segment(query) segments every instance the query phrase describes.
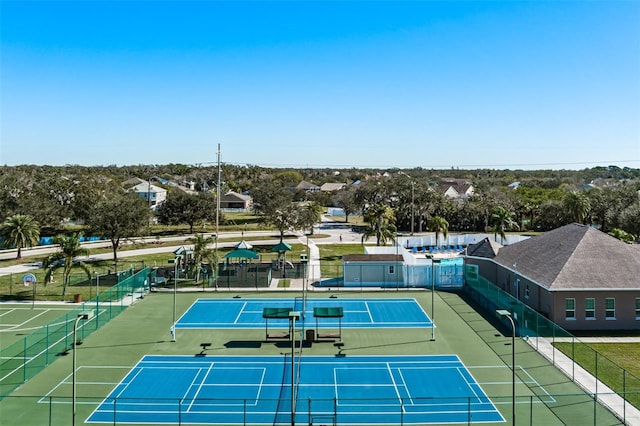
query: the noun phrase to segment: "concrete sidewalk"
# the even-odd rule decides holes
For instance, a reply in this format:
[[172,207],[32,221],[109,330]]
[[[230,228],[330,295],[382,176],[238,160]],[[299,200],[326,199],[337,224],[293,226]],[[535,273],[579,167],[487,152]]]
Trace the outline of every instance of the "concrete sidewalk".
[[[538,337],[529,337],[526,342],[551,362],[557,368],[588,393],[596,395],[599,402],[613,412],[628,425],[640,425],[640,411],[607,386],[598,380],[587,371],[553,346],[551,341],[546,338]],[[616,337],[611,338],[601,337],[596,338],[580,338],[580,342],[587,342],[592,339],[598,342],[605,342],[620,341],[625,342],[634,341],[640,341],[640,339],[634,337],[630,338]]]

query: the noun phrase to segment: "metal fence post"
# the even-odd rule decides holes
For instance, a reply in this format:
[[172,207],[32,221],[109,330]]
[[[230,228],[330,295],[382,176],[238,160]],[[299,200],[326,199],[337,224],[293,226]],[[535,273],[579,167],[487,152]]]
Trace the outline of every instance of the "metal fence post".
[[45,365],[48,365],[49,363],[49,349],[50,351],[49,342],[49,323],[46,324],[45,333]]
[[623,423],[627,424],[626,423],[626,369],[623,369],[623,387],[622,385],[623,392],[622,397],[623,395]]
[[572,381],[575,381],[575,338],[576,337],[572,336],[572,347],[571,345],[572,351],[572,357],[571,355],[572,363]]
[[67,342],[69,333],[68,330],[68,325],[69,321],[68,314],[67,312],[65,315],[65,350],[69,348],[68,341]]
[[27,337],[29,336],[25,336],[23,340],[24,341],[23,350],[23,382],[26,382],[27,370]]
[[597,398],[598,388],[598,383],[599,379],[598,374],[598,352],[596,351],[594,351],[595,357],[595,393]]

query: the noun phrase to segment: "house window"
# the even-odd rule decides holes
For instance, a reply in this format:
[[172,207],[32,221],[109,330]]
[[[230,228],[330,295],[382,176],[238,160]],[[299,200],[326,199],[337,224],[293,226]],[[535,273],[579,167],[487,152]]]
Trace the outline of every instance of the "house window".
[[595,319],[595,299],[593,298],[586,298],[585,301],[585,317],[587,320],[591,319],[591,320]]
[[573,298],[569,298],[565,299],[565,318],[570,320],[574,320],[575,318],[575,299]]
[[525,286],[525,298],[528,299],[529,297],[530,292],[529,291],[529,286],[528,282]]
[[615,299],[613,298],[607,298],[605,302],[605,318],[608,319],[615,319]]
[[395,272],[395,270],[394,265],[389,265],[389,274],[394,274]]
[[636,298],[635,301],[635,306],[636,306],[635,310],[636,320],[640,320],[640,298]]

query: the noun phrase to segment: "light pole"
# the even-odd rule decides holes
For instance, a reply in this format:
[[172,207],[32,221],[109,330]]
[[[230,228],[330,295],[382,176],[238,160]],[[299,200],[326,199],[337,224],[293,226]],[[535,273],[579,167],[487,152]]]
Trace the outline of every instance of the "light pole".
[[309,234],[305,232],[306,240],[306,257],[304,263],[304,274],[303,297],[303,305],[302,314],[303,320],[305,317],[306,307],[306,303],[309,281],[309,275],[310,271],[309,264],[310,258],[309,260],[310,255],[309,242]]
[[399,263],[398,259],[399,255],[399,245],[400,243],[399,238],[404,234],[396,232],[396,242],[395,240],[396,246],[396,258],[395,262],[396,264],[395,268],[396,282],[396,291],[399,291],[399,267],[398,269]]
[[517,263],[516,261],[513,265],[515,274],[515,279],[514,283],[515,291],[515,295],[517,300],[520,300],[519,295],[519,283],[517,267]]
[[95,314],[96,318],[96,330],[98,327],[99,305],[99,275],[97,271],[93,271],[96,278],[96,310]]
[[295,311],[290,311],[288,315],[290,321],[291,339],[291,404],[291,426],[295,426],[295,395],[294,391],[295,371],[295,365],[294,361],[295,351],[295,321],[300,317],[300,313]]
[[76,354],[77,334],[78,323],[81,321],[85,321],[91,318],[92,314],[91,312],[82,312],[77,315],[74,323],[73,334],[73,340],[72,381],[72,426],[75,426],[76,408],[76,362],[77,358]]
[[412,178],[408,174],[401,171],[398,173],[408,178],[410,182],[411,186],[411,226],[410,235],[414,236],[414,208],[415,204],[414,191],[414,187],[415,183]]
[[411,230],[410,235],[414,236],[414,208],[415,204],[414,197],[414,182],[415,181],[411,180],[411,200],[412,198],[411,207]]
[[173,320],[171,328],[171,332],[172,342],[176,341],[175,333],[176,313],[177,286],[177,276],[178,264],[182,258],[182,254],[177,254],[174,259],[170,259],[168,263],[174,263],[174,284],[173,307]]
[[435,282],[436,276],[435,271],[436,265],[440,265],[441,259],[436,259],[432,258],[432,283],[431,302],[432,328],[432,332],[431,341],[436,341],[435,334],[435,307],[434,303],[435,287]]
[[503,318],[507,317],[506,318],[510,321],[512,330],[512,425],[515,425],[516,417],[516,410],[515,403],[516,405],[515,392],[515,335],[515,324],[510,311],[504,310],[496,310],[496,314]]

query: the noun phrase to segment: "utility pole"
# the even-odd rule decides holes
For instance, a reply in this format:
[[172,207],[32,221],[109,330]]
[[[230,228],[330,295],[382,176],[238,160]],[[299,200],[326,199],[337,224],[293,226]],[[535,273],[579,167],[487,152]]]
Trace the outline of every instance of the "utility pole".
[[[221,159],[220,144],[218,144],[217,159],[217,172],[216,195],[216,236],[220,236],[219,235],[219,222],[220,202],[221,180]],[[218,250],[217,243],[217,237],[216,238],[216,245],[215,249]]]
[[[218,166],[216,189],[216,219],[215,230],[216,234],[215,239],[215,259],[218,259],[218,250],[219,228],[220,197],[221,183],[221,166],[220,164],[221,160],[220,145],[218,142],[217,161],[217,168]],[[215,268],[216,274],[214,278],[215,280],[215,288],[217,292],[218,286],[217,278],[218,276],[218,269],[219,265],[216,263]],[[212,271],[214,270],[212,267]]]
[[411,180],[411,196],[412,200],[411,205],[411,231],[410,235],[414,235],[414,208],[415,204],[414,191],[414,182],[415,181]]

